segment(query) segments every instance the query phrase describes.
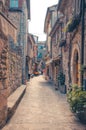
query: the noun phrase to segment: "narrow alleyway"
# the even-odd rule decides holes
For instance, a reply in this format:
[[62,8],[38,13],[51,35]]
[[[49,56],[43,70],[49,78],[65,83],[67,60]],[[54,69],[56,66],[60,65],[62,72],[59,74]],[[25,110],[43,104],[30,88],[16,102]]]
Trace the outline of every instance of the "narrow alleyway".
[[4,130],[86,130],[86,126],[82,125],[75,117],[70,111],[69,108],[68,104],[66,101],[66,96],[61,94],[53,88],[53,86],[46,82],[42,76],[38,76],[40,77],[35,77],[32,79],[31,79],[30,83],[28,82],[26,93],[23,98],[18,107],[15,113],[11,119],[8,123],[3,129]]

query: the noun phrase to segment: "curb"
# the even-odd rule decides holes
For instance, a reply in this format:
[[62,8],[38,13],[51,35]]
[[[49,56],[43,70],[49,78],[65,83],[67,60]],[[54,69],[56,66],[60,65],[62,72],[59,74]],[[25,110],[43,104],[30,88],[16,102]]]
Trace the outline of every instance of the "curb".
[[7,105],[8,107],[7,120],[6,122],[8,122],[8,121],[12,116],[15,112],[17,108],[17,107],[19,104],[21,100],[25,93],[26,89],[26,85],[23,85],[21,86],[15,90],[13,94],[11,94],[8,98],[8,104]]

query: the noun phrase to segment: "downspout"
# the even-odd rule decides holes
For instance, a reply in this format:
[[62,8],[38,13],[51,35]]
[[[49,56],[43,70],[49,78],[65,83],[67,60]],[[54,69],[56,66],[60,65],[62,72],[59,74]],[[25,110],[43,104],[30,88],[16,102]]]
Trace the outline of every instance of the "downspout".
[[[81,0],[81,9],[82,13],[81,24],[82,29],[81,38],[81,65],[84,65],[84,26],[85,22],[84,22],[85,8],[85,0]],[[81,85],[83,88],[83,74],[81,74]]]

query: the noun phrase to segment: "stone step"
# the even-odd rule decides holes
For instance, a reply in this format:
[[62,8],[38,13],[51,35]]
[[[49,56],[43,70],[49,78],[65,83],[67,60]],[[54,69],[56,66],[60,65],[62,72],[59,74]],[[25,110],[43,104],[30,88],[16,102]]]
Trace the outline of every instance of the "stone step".
[[14,91],[16,92],[14,92],[8,97],[7,102],[8,111],[7,122],[9,120],[14,113],[16,109],[24,94],[26,90],[26,85],[23,85],[21,86]]

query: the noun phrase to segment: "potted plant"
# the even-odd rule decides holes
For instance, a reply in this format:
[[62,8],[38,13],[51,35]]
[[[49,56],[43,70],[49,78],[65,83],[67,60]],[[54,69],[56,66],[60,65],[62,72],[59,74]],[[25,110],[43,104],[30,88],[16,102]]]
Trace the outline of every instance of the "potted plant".
[[66,91],[65,80],[65,74],[64,76],[63,72],[59,72],[58,77],[59,86],[60,92],[64,93],[65,95]]
[[72,89],[68,92],[67,97],[69,103],[72,111],[76,114],[74,115],[78,115],[77,116],[80,120],[81,122],[86,123],[86,91],[83,91],[82,88],[81,88],[76,85],[72,86]]

